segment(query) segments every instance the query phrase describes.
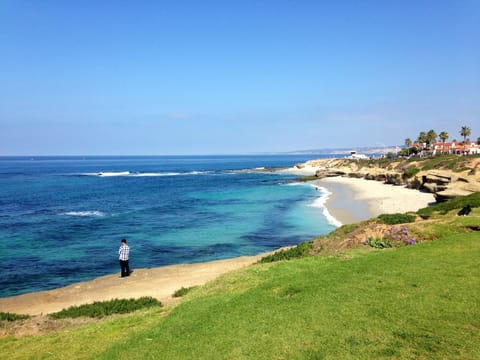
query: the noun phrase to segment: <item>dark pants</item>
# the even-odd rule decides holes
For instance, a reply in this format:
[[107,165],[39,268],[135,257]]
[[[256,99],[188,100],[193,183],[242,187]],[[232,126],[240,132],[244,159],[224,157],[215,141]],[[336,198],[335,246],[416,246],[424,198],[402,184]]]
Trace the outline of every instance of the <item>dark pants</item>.
[[121,269],[121,277],[129,276],[130,275],[129,264],[128,260],[119,260]]

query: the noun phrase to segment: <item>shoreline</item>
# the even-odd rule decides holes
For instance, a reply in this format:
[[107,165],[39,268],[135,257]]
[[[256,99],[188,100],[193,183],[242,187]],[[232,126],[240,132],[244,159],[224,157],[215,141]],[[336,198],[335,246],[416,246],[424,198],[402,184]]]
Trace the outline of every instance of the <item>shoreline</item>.
[[71,284],[64,287],[49,290],[33,292],[10,297],[0,298],[0,311],[19,314],[38,315],[44,315],[60,311],[71,306],[77,306],[94,302],[110,300],[116,298],[137,298],[145,296],[150,296],[159,300],[165,305],[174,303],[181,298],[173,298],[174,292],[184,287],[185,288],[202,285],[216,278],[225,273],[239,269],[255,263],[271,252],[251,256],[247,256],[190,264],[182,264],[140,269],[133,269],[131,276],[124,278],[120,278],[118,273],[99,277],[92,280]]
[[435,196],[431,193],[425,193],[418,190],[406,188],[405,186],[388,185],[378,181],[344,177],[330,177],[312,181],[317,186],[326,188],[332,194],[327,201],[326,206],[335,218],[339,220],[342,224],[348,224],[366,220],[380,215],[386,213],[405,213],[411,211],[416,211],[427,206],[432,203],[435,203]]
[[[170,304],[179,300],[173,297],[173,293],[181,288],[202,285],[223,274],[255,263],[263,257],[278,250],[256,255],[192,264],[182,264],[143,269],[135,269],[130,277],[121,279],[118,273],[109,275],[51,290],[33,292],[10,297],[0,298],[0,311],[20,314],[39,315],[56,312],[74,305],[79,305],[116,298],[127,298],[149,296],[156,298],[164,304]],[[333,177],[310,181],[309,183],[327,193],[323,201],[324,215],[336,226],[358,222],[386,213],[415,211],[435,201],[433,195],[399,186],[388,185],[370,180],[339,177]]]

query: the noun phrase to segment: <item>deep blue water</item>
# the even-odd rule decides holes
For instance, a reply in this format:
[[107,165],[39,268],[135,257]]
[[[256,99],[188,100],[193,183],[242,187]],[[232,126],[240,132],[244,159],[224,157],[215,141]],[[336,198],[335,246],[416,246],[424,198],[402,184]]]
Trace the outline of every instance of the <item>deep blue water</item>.
[[0,297],[59,287],[119,271],[117,252],[121,238],[126,238],[131,248],[131,268],[143,268],[182,263],[192,263],[255,254],[308,240],[315,236],[329,232],[334,228],[325,218],[320,207],[311,206],[323,194],[307,184],[291,183],[294,176],[277,173],[251,171],[260,167],[282,167],[289,166],[320,156],[175,156],[129,157],[0,157],[0,258],[2,269],[0,281]]

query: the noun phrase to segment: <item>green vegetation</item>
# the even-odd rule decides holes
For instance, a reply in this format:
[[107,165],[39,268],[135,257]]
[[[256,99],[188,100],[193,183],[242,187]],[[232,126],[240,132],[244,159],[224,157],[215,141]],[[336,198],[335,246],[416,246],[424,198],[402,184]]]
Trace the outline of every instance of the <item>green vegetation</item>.
[[437,155],[439,156],[432,157],[422,162],[422,166],[421,170],[425,171],[440,168],[452,170],[463,168],[462,164],[466,161],[457,155]]
[[374,248],[382,249],[385,248],[390,248],[393,246],[389,239],[384,238],[372,237],[366,241],[366,245],[368,245]]
[[475,193],[468,196],[456,198],[446,202],[435,204],[431,206],[418,210],[417,212],[420,216],[425,217],[429,217],[436,213],[444,215],[453,210],[457,211],[465,206],[469,205],[470,207],[475,208],[480,207],[480,193]]
[[5,312],[0,312],[0,321],[14,321],[18,320],[27,319],[31,316],[28,315],[18,314],[16,314]]
[[381,249],[386,248],[397,247],[405,245],[415,245],[416,243],[415,239],[410,235],[406,226],[397,227],[393,226],[380,237],[376,236],[368,238],[365,244],[375,248],[379,248]]
[[407,179],[412,177],[416,175],[420,170],[414,166],[411,166],[404,170],[403,177]]
[[114,299],[109,301],[93,302],[95,303],[78,306],[73,306],[56,313],[51,314],[50,318],[54,319],[69,318],[84,317],[101,318],[109,315],[130,313],[139,309],[157,306],[162,306],[162,304],[157,300],[151,297],[142,297],[138,299]]
[[287,260],[304,257],[309,255],[311,250],[312,250],[313,246],[312,242],[305,242],[291,248],[277,251],[273,254],[263,257],[260,261],[260,263],[265,263],[278,261],[283,260]]
[[399,224],[408,223],[415,221],[416,217],[416,215],[408,214],[401,214],[397,213],[395,214],[383,214],[379,216],[378,217],[380,223],[391,225]]
[[195,286],[193,287],[187,287],[189,288],[182,287],[178,290],[174,292],[173,297],[182,297],[186,295],[188,293],[193,289],[197,287]]

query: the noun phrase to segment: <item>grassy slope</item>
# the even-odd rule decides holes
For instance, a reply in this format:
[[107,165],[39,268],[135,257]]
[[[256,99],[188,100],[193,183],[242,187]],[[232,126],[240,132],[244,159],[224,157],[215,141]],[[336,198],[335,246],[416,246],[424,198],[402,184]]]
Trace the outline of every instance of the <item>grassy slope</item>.
[[297,358],[348,358],[363,359],[396,357],[401,358],[458,358],[471,359],[480,357],[480,309],[478,298],[480,287],[480,273],[478,265],[480,246],[478,234],[471,233],[452,236],[444,240],[391,251],[378,251],[360,254],[349,260],[336,258],[316,257],[252,267],[243,272],[227,276],[203,289],[202,293],[174,310],[161,324],[136,334],[123,344],[111,347],[102,357],[106,359],[117,358],[167,358],[223,359],[248,358],[260,359]]
[[336,257],[314,257],[269,264],[257,265],[227,275],[195,291],[167,317],[161,319],[159,310],[141,313],[50,335],[16,340],[2,339],[0,343],[0,358],[53,358],[198,359],[249,358],[256,359],[349,358],[356,359],[387,358],[430,358],[467,359],[480,358],[480,306],[478,298],[480,287],[480,274],[478,263],[480,256],[480,243],[478,233],[452,234],[442,240],[394,250],[359,252],[347,260]]

